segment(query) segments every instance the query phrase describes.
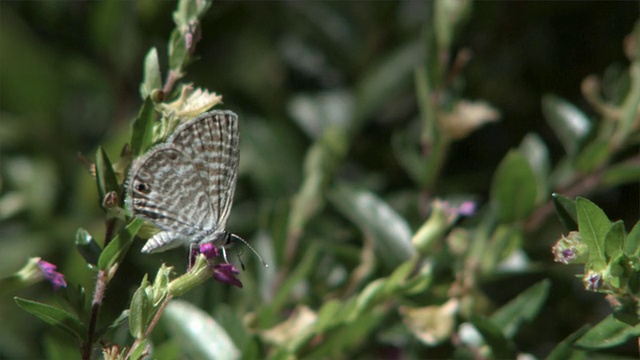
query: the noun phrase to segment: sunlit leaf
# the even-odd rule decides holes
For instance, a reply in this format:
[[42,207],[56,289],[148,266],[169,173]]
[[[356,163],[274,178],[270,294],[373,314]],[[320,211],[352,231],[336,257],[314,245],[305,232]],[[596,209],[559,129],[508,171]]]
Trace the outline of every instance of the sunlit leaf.
[[584,139],[591,129],[591,123],[584,113],[567,101],[558,97],[552,95],[548,95],[543,98],[542,106],[543,112],[549,124],[562,144],[568,154],[575,155],[579,149],[581,141]]
[[157,50],[154,46],[149,51],[146,56],[144,62],[144,75],[143,82],[140,87],[140,92],[142,99],[146,99],[146,98],[151,96],[153,90],[162,88],[162,82],[159,62]]
[[173,339],[179,343],[183,352],[191,358],[196,359],[208,359],[231,360],[240,358],[240,352],[226,332],[216,321],[205,312],[191,304],[185,301],[177,300],[172,300],[166,307],[162,316],[162,320]]
[[613,315],[609,315],[599,323],[594,326],[574,344],[583,348],[592,350],[610,348],[624,343],[631,338],[639,337],[640,333],[640,325],[633,327],[626,324],[615,319]]
[[141,218],[135,218],[105,247],[98,261],[98,267],[103,270],[109,269],[115,264],[121,261],[124,257],[138,231],[144,222]]
[[490,318],[491,322],[501,329],[506,338],[513,338],[516,334],[520,326],[523,321],[531,321],[535,319],[545,302],[551,286],[551,282],[547,279],[531,287],[520,294],[514,299],[510,301],[495,312]]
[[605,261],[605,238],[612,225],[605,213],[596,205],[590,201],[579,196],[576,200],[576,206],[578,217],[578,223],[582,241],[589,247],[590,259]]
[[80,342],[85,341],[87,332],[84,326],[77,317],[63,309],[49,305],[17,297],[14,298],[18,306],[24,310],[39,318],[49,324],[73,336]]
[[329,197],[332,203],[347,217],[356,224],[365,235],[373,240],[378,257],[392,269],[408,260],[414,252],[411,242],[411,231],[406,221],[381,199],[366,190],[356,189],[343,183],[337,186],[330,192]]
[[610,228],[606,235],[604,242],[605,246],[605,253],[608,259],[614,258],[620,255],[623,251],[623,243],[625,236],[625,229],[624,222],[620,220],[613,223]]
[[519,152],[525,156],[536,178],[537,190],[536,204],[548,199],[547,198],[549,191],[549,174],[551,169],[549,152],[545,144],[539,136],[533,133],[528,133],[522,141],[519,147]]
[[153,102],[150,98],[146,98],[144,103],[135,120],[132,127],[131,146],[132,153],[136,156],[143,154],[153,143],[153,129],[156,116],[155,108]]
[[536,178],[526,158],[519,151],[510,151],[501,162],[497,169],[492,182],[491,195],[492,200],[499,206],[499,217],[502,222],[510,222],[524,219],[531,212],[535,205],[536,193],[537,186],[536,182]]

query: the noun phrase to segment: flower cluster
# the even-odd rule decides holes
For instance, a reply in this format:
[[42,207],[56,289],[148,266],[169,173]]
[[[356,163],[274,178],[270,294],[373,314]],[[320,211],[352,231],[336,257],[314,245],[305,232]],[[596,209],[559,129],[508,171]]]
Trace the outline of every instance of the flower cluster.
[[[226,257],[224,253],[225,250],[217,247],[212,241],[207,243],[204,243],[197,247],[192,248],[190,256],[190,268],[195,264],[195,260],[198,255],[201,254],[207,259],[208,267],[212,270],[214,279],[220,282],[232,285],[241,288],[243,287],[242,283],[234,276],[240,273],[234,266],[226,261]],[[222,254],[224,261],[220,263],[219,258]]]

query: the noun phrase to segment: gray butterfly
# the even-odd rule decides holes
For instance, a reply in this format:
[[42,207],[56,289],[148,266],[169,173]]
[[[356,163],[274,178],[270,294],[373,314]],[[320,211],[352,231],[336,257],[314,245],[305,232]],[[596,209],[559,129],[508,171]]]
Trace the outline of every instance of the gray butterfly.
[[225,230],[231,207],[237,179],[237,171],[239,160],[239,136],[237,115],[230,111],[215,110],[201,115],[177,127],[174,133],[163,143],[153,148],[133,163],[128,176],[128,197],[134,216],[142,218],[151,222],[162,230],[147,241],[141,251],[147,253],[164,251],[178,246],[213,242],[218,245],[223,245],[234,239],[241,239]]

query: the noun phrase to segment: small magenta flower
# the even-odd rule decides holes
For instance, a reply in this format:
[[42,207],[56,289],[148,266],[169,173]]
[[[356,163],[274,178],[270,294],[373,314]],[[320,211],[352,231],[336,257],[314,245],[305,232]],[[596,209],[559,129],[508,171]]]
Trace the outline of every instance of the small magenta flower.
[[222,283],[226,283],[241,288],[243,287],[242,283],[234,276],[240,273],[232,264],[228,263],[221,263],[213,266],[214,278],[218,281]]
[[200,253],[204,254],[207,259],[212,259],[212,258],[220,256],[220,251],[212,242],[208,242],[208,243],[201,244],[199,250]]
[[601,273],[598,273],[593,271],[589,271],[588,273],[584,275],[583,280],[584,285],[586,290],[593,291],[595,292],[601,289],[603,284],[603,278]]
[[200,254],[204,255],[207,261],[208,267],[212,270],[214,279],[222,283],[228,284],[242,288],[243,286],[241,282],[234,276],[240,273],[232,264],[226,262],[226,256],[224,259],[225,262],[219,262],[218,260],[221,255],[223,255],[222,251],[212,242],[204,243],[197,247],[192,248],[191,255],[191,267],[193,267],[196,257]]
[[38,260],[37,264],[41,272],[45,279],[49,281],[52,285],[54,290],[56,290],[62,287],[68,286],[65,280],[64,275],[56,271],[57,266],[48,262],[43,260]]
[[588,246],[581,241],[580,233],[576,231],[572,231],[565,237],[563,234],[561,237],[552,248],[552,253],[554,257],[554,261],[563,263],[564,264],[569,264],[586,263],[588,252],[589,251]]

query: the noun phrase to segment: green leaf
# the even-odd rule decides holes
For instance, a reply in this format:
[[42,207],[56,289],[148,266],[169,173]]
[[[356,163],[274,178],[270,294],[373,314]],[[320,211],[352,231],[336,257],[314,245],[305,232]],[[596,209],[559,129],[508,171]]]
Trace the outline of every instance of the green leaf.
[[593,350],[609,348],[623,344],[628,340],[640,336],[640,326],[633,327],[626,324],[615,319],[613,315],[609,315],[599,323],[592,328],[574,344],[586,349]]
[[576,340],[583,336],[590,328],[589,326],[584,326],[580,328],[580,329],[573,333],[563,341],[556,346],[547,357],[546,360],[578,360],[587,359],[585,351],[577,349],[573,346]]
[[140,87],[141,98],[144,99],[151,97],[153,90],[162,88],[162,83],[161,74],[157,50],[154,46],[147,54],[144,61],[144,77],[143,82]]
[[309,352],[305,354],[304,358],[311,359],[337,359],[342,357],[349,349],[358,348],[366,344],[367,340],[371,338],[372,331],[384,325],[384,322],[387,318],[387,311],[371,311],[357,318],[345,325],[323,334],[324,340],[315,346],[309,346],[309,342],[305,345],[309,348]]
[[623,251],[623,246],[625,235],[625,229],[623,221],[620,220],[613,223],[606,235],[604,243],[605,245],[605,253],[608,259],[612,259],[619,256]]
[[455,34],[465,22],[471,12],[472,6],[472,2],[468,1],[443,1],[434,1],[434,14],[433,18],[435,25],[434,27],[440,51],[449,51]]
[[96,177],[99,194],[99,205],[104,208],[103,202],[108,193],[112,191],[118,194],[122,193],[114,172],[112,164],[103,148],[99,147],[96,154]]
[[188,56],[185,39],[180,30],[176,28],[172,32],[170,36],[169,43],[169,65],[170,69],[174,71],[178,77],[183,77],[183,70],[186,66],[188,60]]
[[535,205],[536,193],[536,185],[535,176],[526,158],[519,151],[511,150],[505,157],[499,165],[494,176],[491,191],[491,198],[499,206],[499,217],[500,221],[505,223],[522,220],[531,212]]
[[632,183],[636,183],[640,177],[640,166],[633,164],[626,164],[622,164],[614,165],[606,169],[602,175],[602,183],[604,187],[611,188],[624,184]]
[[142,155],[153,143],[153,130],[157,115],[153,102],[149,97],[146,98],[140,111],[132,126],[131,147],[132,153],[136,156]]
[[87,263],[91,264],[96,265],[102,250],[99,244],[95,240],[89,233],[88,231],[82,228],[79,228],[76,233],[76,238],[75,243],[76,247]]
[[239,359],[241,355],[240,352],[227,333],[216,321],[216,320],[200,309],[185,301],[177,300],[172,300],[166,307],[162,317],[162,321],[166,326],[167,330],[171,335],[172,339],[178,342],[186,355],[190,358],[197,359],[215,359],[226,360]]
[[593,203],[585,198],[579,197],[576,200],[576,206],[578,217],[578,223],[582,241],[589,247],[590,260],[600,260],[606,262],[605,251],[605,238],[611,227],[611,223],[604,212]]
[[570,199],[562,195],[553,192],[552,196],[554,208],[556,214],[563,225],[567,231],[578,231],[578,224],[577,219],[578,219],[575,200]]
[[628,256],[636,256],[636,257],[640,256],[640,220],[634,226],[626,238],[624,242],[624,253]]
[[512,359],[516,358],[516,353],[513,345],[501,332],[498,327],[487,318],[476,315],[472,315],[470,319],[471,324],[475,327],[482,336],[487,345],[491,348],[492,354],[492,358],[501,359]]
[[330,299],[324,303],[318,312],[316,325],[315,323],[316,331],[319,333],[325,332],[341,323],[345,320],[343,317],[337,316],[344,307],[344,303],[336,299]]
[[611,155],[610,143],[610,139],[602,139],[600,140],[595,140],[587,145],[580,153],[576,160],[576,168],[580,171],[587,173],[592,172],[605,163]]
[[536,203],[540,203],[546,200],[549,192],[549,175],[551,166],[548,149],[540,137],[532,133],[528,133],[522,141],[519,147],[519,152],[525,156],[535,176],[537,187],[536,191],[537,195],[536,199]]
[[290,213],[290,219],[288,227],[288,237],[299,237],[307,223],[324,205],[324,192],[337,167],[341,162],[346,153],[348,146],[348,140],[347,135],[344,129],[336,127],[328,128],[321,138],[316,141],[308,151],[304,163],[304,179],[300,188],[294,198]]
[[573,105],[565,100],[552,95],[547,95],[543,98],[542,109],[547,121],[564,147],[566,152],[570,155],[575,155],[578,151],[582,140],[586,137],[590,130],[591,124],[586,115]]
[[543,280],[520,294],[514,299],[503,306],[492,315],[490,319],[493,324],[500,328],[506,338],[513,338],[523,321],[531,321],[535,319],[545,302],[551,286],[550,280]]
[[411,231],[406,221],[381,199],[366,190],[357,189],[344,183],[336,185],[334,190],[329,193],[329,198],[335,207],[344,215],[357,225],[364,234],[373,241],[374,247],[380,260],[384,262],[389,268],[393,269],[410,258],[415,253],[411,241]]
[[308,279],[310,275],[314,270],[317,265],[318,259],[320,255],[319,246],[313,243],[308,246],[305,252],[297,267],[292,271],[288,275],[283,283],[280,287],[269,307],[265,307],[265,311],[269,311],[269,315],[273,315],[273,312],[278,312],[282,310],[289,300],[292,292],[296,286],[300,284],[304,280]]
[[152,303],[147,294],[147,289],[149,285],[146,274],[145,275],[139,288],[135,292],[132,298],[130,307],[129,318],[129,331],[132,336],[137,339],[142,339],[145,335],[148,326],[154,313]]
[[86,340],[87,330],[77,317],[65,310],[45,304],[17,297],[13,298],[19,307],[44,321],[49,324],[75,337],[80,344]]
[[373,115],[376,111],[401,89],[411,82],[416,66],[418,66],[424,57],[424,48],[421,41],[416,40],[396,50],[389,56],[384,59],[368,74],[358,83],[356,90],[356,100],[355,121],[354,130],[358,130],[363,124],[366,118]]
[[335,127],[347,129],[352,125],[354,102],[352,94],[348,91],[343,89],[338,89],[311,95],[297,95],[288,103],[288,110],[291,116],[302,130],[309,136],[314,139],[320,138],[329,127]]
[[122,260],[126,254],[136,234],[144,222],[141,218],[134,218],[105,248],[98,261],[98,267],[103,270],[106,270]]

